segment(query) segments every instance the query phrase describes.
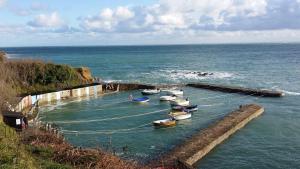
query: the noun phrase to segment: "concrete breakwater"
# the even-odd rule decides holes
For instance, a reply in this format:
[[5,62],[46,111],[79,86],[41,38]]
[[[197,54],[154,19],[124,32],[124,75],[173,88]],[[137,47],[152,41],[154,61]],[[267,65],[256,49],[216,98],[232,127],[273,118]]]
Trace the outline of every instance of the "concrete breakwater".
[[211,84],[205,83],[201,83],[181,84],[159,84],[159,85],[131,83],[114,83],[110,84],[116,88],[118,85],[120,91],[132,90],[143,89],[150,89],[165,88],[178,87],[182,87],[186,86],[191,87],[205,89],[209,90],[225,92],[232,93],[236,93],[249,95],[267,97],[280,97],[284,96],[284,93],[279,91],[275,91],[260,89],[254,89],[241,87],[235,86],[230,86]]
[[155,89],[166,88],[179,87],[183,87],[186,85],[182,84],[147,84],[131,83],[111,83],[111,84],[115,90],[119,85],[119,91],[137,90],[142,89]]
[[152,164],[153,167],[164,166],[178,168],[193,168],[197,162],[213,149],[215,147],[220,144],[230,136],[243,127],[249,122],[260,115],[264,112],[264,108],[258,105],[252,104],[248,105],[240,106],[240,108],[230,113],[218,121],[203,130],[201,130],[166,154]]
[[198,88],[211,90],[224,92],[233,93],[237,93],[249,95],[267,97],[279,97],[284,96],[284,93],[279,91],[273,91],[261,89],[254,89],[241,87],[233,86],[220,85],[204,83],[191,83],[193,84],[189,84],[185,85],[188,86]]

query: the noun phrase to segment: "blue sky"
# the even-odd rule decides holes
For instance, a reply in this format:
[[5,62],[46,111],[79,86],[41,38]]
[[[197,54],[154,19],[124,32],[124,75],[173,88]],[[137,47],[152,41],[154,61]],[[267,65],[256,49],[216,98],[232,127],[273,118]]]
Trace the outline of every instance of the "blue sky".
[[65,0],[0,0],[0,46],[57,46],[88,45],[119,45],[164,44],[195,44],[218,43],[244,43],[267,42],[300,42],[300,0],[91,0],[87,1]]

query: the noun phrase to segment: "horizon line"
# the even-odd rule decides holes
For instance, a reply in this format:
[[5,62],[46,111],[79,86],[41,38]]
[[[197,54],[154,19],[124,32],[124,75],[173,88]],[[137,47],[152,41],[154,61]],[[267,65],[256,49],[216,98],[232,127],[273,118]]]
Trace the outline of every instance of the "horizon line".
[[32,48],[55,47],[96,47],[128,47],[147,46],[182,46],[203,45],[246,45],[265,44],[300,44],[300,40],[299,42],[241,42],[223,43],[187,43],[161,44],[122,44],[98,45],[42,45],[30,46],[0,46],[0,50],[2,48]]

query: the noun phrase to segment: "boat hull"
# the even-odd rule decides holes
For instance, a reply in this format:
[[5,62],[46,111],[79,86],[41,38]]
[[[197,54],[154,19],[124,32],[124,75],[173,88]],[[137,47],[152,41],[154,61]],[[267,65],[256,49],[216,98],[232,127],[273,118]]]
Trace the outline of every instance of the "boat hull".
[[152,95],[157,94],[161,91],[159,90],[143,90],[141,93],[144,95]]
[[166,91],[168,94],[173,95],[178,95],[176,96],[180,95],[183,95],[183,91],[175,91],[169,90],[171,91]]
[[178,121],[181,120],[183,120],[191,118],[191,114],[189,113],[187,113],[187,114],[175,116],[173,118]]
[[174,101],[176,98],[177,97],[167,96],[161,96],[160,99],[160,101]]
[[176,121],[172,119],[167,119],[165,120],[158,120],[153,122],[153,125],[156,127],[169,127],[176,126]]
[[144,98],[137,98],[132,100],[133,102],[138,103],[145,103],[150,101],[151,100],[147,97],[142,97]]
[[189,105],[189,101],[187,100],[177,101],[175,100],[170,102],[171,106],[188,106]]

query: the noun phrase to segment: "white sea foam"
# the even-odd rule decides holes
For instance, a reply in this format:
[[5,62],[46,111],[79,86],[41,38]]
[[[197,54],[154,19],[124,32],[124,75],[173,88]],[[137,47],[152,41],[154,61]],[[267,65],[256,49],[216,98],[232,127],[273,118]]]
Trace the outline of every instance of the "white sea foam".
[[300,96],[300,93],[299,92],[295,92],[283,90],[277,90],[280,91],[288,95],[299,96]]
[[7,52],[5,56],[9,59],[19,58],[19,55],[17,54],[9,54]]
[[274,86],[270,89],[272,89],[282,92],[287,95],[298,96],[300,96],[300,92],[290,91],[284,90],[279,88],[279,86]]
[[104,80],[105,83],[111,83],[122,82],[124,80]]
[[158,70],[160,71],[153,72],[151,72],[157,76],[158,76],[172,80],[176,81],[181,80],[194,80],[213,79],[220,79],[229,78],[233,78],[235,74],[228,72],[220,72],[216,71],[210,72],[194,71],[190,70]]

